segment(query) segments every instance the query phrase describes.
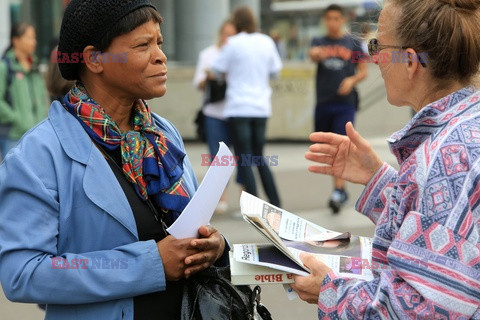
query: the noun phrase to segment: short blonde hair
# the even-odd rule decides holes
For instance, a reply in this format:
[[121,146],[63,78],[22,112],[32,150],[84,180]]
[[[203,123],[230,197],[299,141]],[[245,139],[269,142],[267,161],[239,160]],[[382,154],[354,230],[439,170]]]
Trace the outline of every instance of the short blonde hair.
[[428,53],[428,66],[432,75],[436,79],[443,81],[447,79],[456,80],[463,84],[471,84],[478,74],[480,67],[480,0],[388,0],[385,5],[392,5],[400,10],[396,18],[396,24],[393,29],[398,40],[402,46],[408,46],[419,52]]

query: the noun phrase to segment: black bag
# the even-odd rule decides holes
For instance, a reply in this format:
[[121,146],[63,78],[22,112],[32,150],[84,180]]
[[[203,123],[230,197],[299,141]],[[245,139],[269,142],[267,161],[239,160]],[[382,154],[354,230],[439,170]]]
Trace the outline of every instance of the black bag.
[[253,290],[248,286],[235,286],[230,283],[230,271],[229,267],[216,267],[212,266],[192,276],[186,281],[184,286],[181,316],[181,320],[252,320],[256,319],[271,320],[271,316],[268,310],[260,302],[260,295],[261,289],[257,286]]
[[205,100],[203,105],[197,113],[195,118],[194,123],[196,127],[196,132],[198,140],[202,142],[206,142],[205,127],[204,123],[205,121],[205,117],[203,113],[203,106],[209,103],[213,103],[224,100],[226,95],[226,82],[219,80],[207,80],[205,89],[206,91],[205,96]]
[[221,80],[207,80],[206,85],[206,103],[213,103],[221,101],[225,99],[227,86],[225,81]]

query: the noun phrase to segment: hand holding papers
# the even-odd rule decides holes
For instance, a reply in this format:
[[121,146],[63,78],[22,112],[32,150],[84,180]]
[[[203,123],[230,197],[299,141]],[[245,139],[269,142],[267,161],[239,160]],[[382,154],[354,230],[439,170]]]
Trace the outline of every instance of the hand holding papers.
[[[203,225],[208,225],[223,192],[235,168],[233,165],[228,165],[224,166],[210,166],[210,167],[198,189],[180,216],[167,230],[170,234],[176,238],[180,238],[198,237],[198,229]],[[220,160],[226,155],[230,160],[233,156],[228,147],[221,141],[219,150],[216,156]]]

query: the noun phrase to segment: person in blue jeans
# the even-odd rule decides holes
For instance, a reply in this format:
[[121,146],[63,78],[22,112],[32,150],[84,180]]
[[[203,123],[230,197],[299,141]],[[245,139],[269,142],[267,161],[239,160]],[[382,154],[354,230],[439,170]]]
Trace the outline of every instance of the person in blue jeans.
[[239,7],[232,13],[232,20],[239,33],[229,38],[212,67],[214,74],[225,76],[227,82],[226,101],[224,114],[228,121],[232,136],[232,140],[236,156],[239,158],[237,181],[247,193],[257,195],[257,188],[253,168],[257,166],[263,187],[269,200],[273,205],[280,206],[280,198],[275,183],[273,175],[269,167],[270,162],[256,163],[252,159],[264,159],[263,148],[266,140],[265,135],[267,121],[272,112],[271,97],[272,91],[269,80],[278,76],[282,68],[282,63],[273,39],[257,31],[257,22],[251,9],[247,7]]
[[[330,132],[345,135],[345,127],[348,122],[353,122],[357,108],[357,94],[354,86],[367,76],[366,64],[354,63],[352,57],[363,54],[361,41],[345,34],[344,30],[346,19],[343,8],[337,5],[331,5],[325,9],[323,18],[327,31],[327,35],[323,37],[317,37],[312,40],[311,47],[309,54],[312,61],[318,63],[316,79],[316,104],[314,120],[315,132]],[[348,195],[345,189],[345,181],[334,177],[334,190],[329,201],[329,207],[337,214],[348,199]]]
[[[232,145],[229,126],[224,114],[225,104],[225,98],[221,99],[217,97],[212,97],[209,80],[214,80],[211,74],[211,67],[229,37],[235,35],[237,31],[232,21],[227,19],[221,26],[219,32],[219,39],[217,43],[206,48],[200,52],[193,82],[195,87],[204,92],[204,103],[202,110],[204,117],[205,138],[207,143],[210,155],[214,156],[218,152],[219,146],[219,142],[223,141],[228,146]],[[216,213],[225,213],[228,209],[228,205],[226,193],[224,191],[216,209]]]

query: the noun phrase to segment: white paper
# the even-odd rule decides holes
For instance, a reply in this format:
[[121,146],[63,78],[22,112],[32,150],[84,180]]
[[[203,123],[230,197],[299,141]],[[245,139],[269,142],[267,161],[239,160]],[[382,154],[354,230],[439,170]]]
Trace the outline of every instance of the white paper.
[[[179,217],[167,230],[173,236],[178,239],[194,237],[198,238],[198,230],[201,226],[209,224],[215,210],[222,194],[236,166],[228,162],[228,165],[214,165],[210,166],[202,182],[194,195]],[[222,142],[220,142],[219,150],[215,159],[232,159],[233,155],[227,146]]]

